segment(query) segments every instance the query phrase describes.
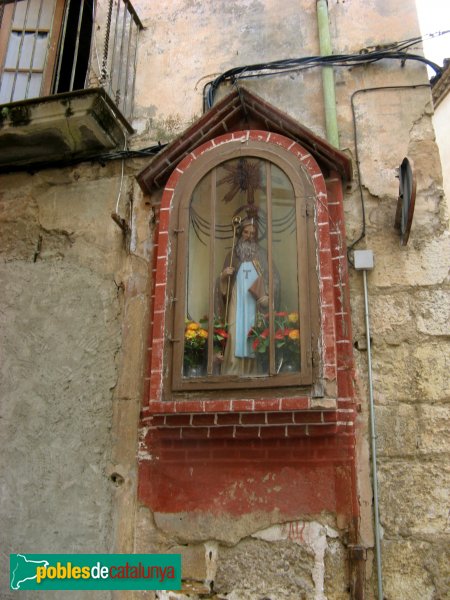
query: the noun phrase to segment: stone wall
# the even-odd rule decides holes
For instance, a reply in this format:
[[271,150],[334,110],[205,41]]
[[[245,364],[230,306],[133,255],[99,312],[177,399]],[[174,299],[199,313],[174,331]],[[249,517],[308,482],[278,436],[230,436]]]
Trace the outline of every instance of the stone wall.
[[[2,359],[1,374],[2,409],[0,423],[2,498],[1,504],[2,538],[1,598],[8,598],[9,553],[26,552],[34,553],[111,552],[118,532],[113,512],[113,500],[119,495],[124,466],[118,467],[113,448],[117,431],[111,425],[119,420],[121,433],[132,447],[133,459],[136,445],[136,408],[140,401],[135,384],[128,386],[119,375],[121,348],[130,349],[129,334],[121,332],[130,314],[144,331],[145,315],[139,314],[139,277],[147,278],[147,269],[140,266],[142,259],[125,253],[122,233],[110,217],[119,194],[121,175],[120,164],[111,163],[106,168],[88,164],[68,169],[6,175],[1,176],[1,253],[0,274],[2,291],[1,332]],[[122,185],[120,211],[128,204],[129,182],[126,176]],[[135,415],[134,428],[128,429],[121,413],[125,404],[127,415]],[[142,386],[142,365],[140,371],[127,368],[127,374]],[[97,598],[108,598],[109,592],[93,594]],[[134,334],[132,346],[139,345],[139,336]],[[21,598],[34,596],[32,592],[21,592]],[[61,598],[61,591],[47,597]]]
[[[414,598],[443,597],[445,572],[441,556],[448,537],[446,506],[448,440],[444,433],[448,416],[447,364],[448,320],[448,216],[442,190],[441,170],[431,122],[432,109],[425,68],[413,62],[405,67],[386,61],[372,66],[336,69],[336,89],[341,148],[355,160],[355,123],[360,169],[345,197],[346,224],[349,243],[361,234],[362,216],[358,183],[360,179],[366,214],[366,238],[357,246],[375,251],[375,270],[368,276],[372,325],[374,381],[379,453],[380,503],[385,596],[392,600],[409,595]],[[138,64],[160,75],[153,86],[140,83],[138,69],[136,144],[172,139],[200,115],[202,85],[229,67],[276,59],[319,54],[314,3],[233,2],[215,3],[213,12],[207,5],[179,0],[157,7],[141,6],[145,24]],[[185,536],[183,551],[187,576],[201,586],[215,574],[214,589],[230,598],[298,598],[289,587],[289,576],[296,578],[306,598],[347,598],[345,555],[341,539],[326,536],[324,592],[312,577],[315,554],[306,546],[278,536],[261,542],[258,527],[228,545],[207,534],[205,523],[200,533]],[[329,2],[332,41],[335,52],[357,52],[363,48],[413,37],[419,32],[412,3],[349,3]],[[320,71],[308,70],[281,77],[253,79],[240,82],[325,138]],[[361,273],[351,272],[351,295],[361,411],[359,421],[359,468],[362,544],[372,547],[370,472],[368,446],[367,355],[364,344],[365,333]],[[401,248],[394,221],[398,190],[397,170],[405,155],[414,160],[418,185],[416,211],[409,245]],[[177,534],[142,509],[137,547],[177,547]],[[369,550],[367,595],[372,598],[375,587],[372,554]],[[280,582],[271,588],[267,581],[275,581],[285,564],[287,575],[284,587]],[[207,544],[217,544],[213,567],[208,557]],[[261,574],[273,568],[275,572],[253,580],[249,572]],[[284,562],[274,558],[281,552],[291,556]],[[302,527],[302,522],[291,522],[287,527]],[[219,97],[228,91],[226,84],[219,91]],[[275,545],[266,554],[267,543]],[[396,89],[369,90],[388,86]],[[194,52],[190,42],[197,39]],[[319,531],[326,525],[316,522]]]
[[[184,559],[185,592],[121,594],[120,598],[156,598],[167,600],[206,597],[232,600],[343,599],[349,597],[347,541],[336,515],[326,514],[282,523],[244,518],[220,530],[220,523],[204,514],[198,528],[184,529],[136,504],[137,423],[145,379],[152,228],[152,213],[132,177],[149,162],[145,159],[125,161],[123,185],[119,160],[103,167],[88,163],[71,168],[1,176],[2,384],[2,417],[0,427],[2,454],[2,594],[9,552],[85,552],[180,551]],[[362,225],[359,180],[366,209],[366,238],[357,246],[375,251],[375,269],[369,276],[374,388],[378,434],[384,594],[388,600],[445,598],[448,588],[448,488],[449,254],[448,214],[442,190],[441,170],[431,122],[431,97],[426,87],[358,92],[353,98],[360,169],[357,173],[351,97],[357,90],[385,86],[421,86],[428,83],[424,66],[383,61],[375,65],[336,70],[337,106],[341,148],[353,158],[356,174],[345,195],[346,226],[349,243],[360,235]],[[133,1],[144,24],[138,55],[135,130],[129,144],[136,149],[171,140],[202,113],[202,87],[209,79],[232,66],[276,59],[319,54],[314,3],[245,0],[208,3],[186,0],[157,3]],[[361,48],[412,37],[418,33],[413,2],[375,1],[354,3],[329,0],[332,43],[335,52],[358,52]],[[361,543],[369,549],[367,598],[375,598],[368,436],[367,364],[361,274],[351,270],[351,300],[361,413],[358,420],[358,467],[361,511]],[[312,69],[279,77],[248,80],[241,83],[325,138],[320,70]],[[415,217],[408,247],[401,247],[393,226],[398,188],[396,169],[407,154],[414,160],[418,185]],[[125,240],[111,216],[121,189],[119,211],[132,225],[131,237]]]

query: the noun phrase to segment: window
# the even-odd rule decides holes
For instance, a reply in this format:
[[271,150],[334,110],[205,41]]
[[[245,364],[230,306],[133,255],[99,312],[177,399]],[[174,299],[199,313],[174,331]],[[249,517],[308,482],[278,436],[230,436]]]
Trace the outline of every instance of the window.
[[0,63],[2,67],[0,85],[0,104],[77,89],[83,89],[88,68],[92,28],[93,0],[66,3],[62,0],[15,0],[2,7],[0,37]]
[[172,253],[171,269],[174,290],[172,316],[172,385],[174,390],[264,387],[311,384],[313,375],[312,348],[317,342],[317,284],[314,236],[313,210],[315,194],[311,180],[299,166],[298,160],[285,149],[269,150],[267,144],[255,142],[246,145],[230,142],[225,149],[215,148],[196,160],[180,181],[174,194],[176,252]]

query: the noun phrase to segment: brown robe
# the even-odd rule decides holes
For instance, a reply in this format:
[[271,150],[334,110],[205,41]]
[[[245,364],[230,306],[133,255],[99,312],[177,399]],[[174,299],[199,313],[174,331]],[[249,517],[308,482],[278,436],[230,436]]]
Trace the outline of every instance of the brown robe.
[[[235,282],[237,273],[242,263],[235,253],[231,261],[231,252],[229,252],[225,259],[222,271],[229,266],[234,267],[234,274],[230,277],[228,307],[228,337],[222,364],[222,374],[242,376],[256,374],[256,362],[254,358],[237,358],[234,353],[235,343],[235,323],[236,303]],[[269,288],[269,273],[267,257],[263,249],[258,247],[257,255],[252,261],[255,269],[260,275],[251,287],[250,291],[257,301],[268,294]],[[222,281],[220,275],[216,281],[215,292],[215,314],[224,321],[226,308],[227,298],[228,279]],[[273,264],[274,308],[278,307],[280,292],[280,277],[276,268]]]

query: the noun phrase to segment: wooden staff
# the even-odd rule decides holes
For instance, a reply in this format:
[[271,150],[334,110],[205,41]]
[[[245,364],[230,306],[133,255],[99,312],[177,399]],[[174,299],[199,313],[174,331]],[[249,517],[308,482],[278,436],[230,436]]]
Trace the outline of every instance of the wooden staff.
[[[233,239],[229,267],[232,267],[233,260],[234,246],[235,248],[236,231],[237,227],[241,224],[241,217],[236,216],[232,218],[233,234]],[[226,326],[228,322],[228,311],[229,301],[230,289],[231,275],[228,275],[227,289],[226,296],[225,323]]]

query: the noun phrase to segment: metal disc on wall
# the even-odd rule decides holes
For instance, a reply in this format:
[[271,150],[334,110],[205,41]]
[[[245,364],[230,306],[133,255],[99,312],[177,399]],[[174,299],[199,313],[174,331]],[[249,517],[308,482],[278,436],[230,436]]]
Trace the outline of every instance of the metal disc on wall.
[[399,195],[397,205],[395,220],[395,228],[400,231],[401,239],[401,245],[405,246],[408,241],[410,233],[414,212],[416,193],[416,182],[413,161],[405,156],[399,168]]

